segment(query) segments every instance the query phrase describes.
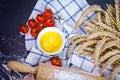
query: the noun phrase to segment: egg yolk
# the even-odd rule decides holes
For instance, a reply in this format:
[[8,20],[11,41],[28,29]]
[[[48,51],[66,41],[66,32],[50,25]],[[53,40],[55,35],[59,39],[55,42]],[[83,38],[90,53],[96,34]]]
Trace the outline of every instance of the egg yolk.
[[51,53],[58,51],[61,47],[62,45],[62,39],[60,35],[56,32],[52,31],[48,32],[47,32],[42,35],[40,41],[41,48],[45,51]]

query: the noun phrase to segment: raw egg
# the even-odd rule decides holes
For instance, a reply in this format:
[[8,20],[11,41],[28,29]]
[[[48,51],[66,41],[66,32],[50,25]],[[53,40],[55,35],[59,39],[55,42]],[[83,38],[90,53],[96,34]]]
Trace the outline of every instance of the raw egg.
[[52,53],[57,51],[61,48],[62,44],[62,38],[57,32],[51,31],[49,32],[47,32],[41,36],[40,43],[40,44],[44,51],[45,50],[47,52]]
[[40,50],[44,53],[50,55],[58,54],[64,47],[65,43],[65,36],[61,30],[57,28],[53,27],[47,27],[49,28],[44,28],[39,34],[37,38],[37,45]]

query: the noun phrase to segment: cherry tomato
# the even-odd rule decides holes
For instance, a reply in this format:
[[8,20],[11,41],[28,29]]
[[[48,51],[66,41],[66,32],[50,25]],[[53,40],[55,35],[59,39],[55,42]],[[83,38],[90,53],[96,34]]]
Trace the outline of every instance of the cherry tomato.
[[35,19],[29,19],[28,22],[29,27],[31,28],[35,28],[37,25],[37,23]]
[[37,28],[32,28],[30,33],[32,37],[37,38],[38,34]]
[[27,25],[21,25],[20,28],[20,32],[22,32],[24,34],[28,32],[29,30]]
[[41,23],[43,22],[45,18],[44,18],[43,14],[39,14],[36,16],[36,20]]
[[52,18],[50,18],[46,20],[45,23],[46,28],[47,27],[51,27],[55,26],[55,20]]
[[60,58],[57,56],[56,57],[52,57],[51,59],[51,63],[52,65],[61,67],[62,66],[62,62]]
[[39,23],[37,27],[38,32],[39,32],[46,27],[45,26],[43,23]]
[[51,16],[52,18],[53,14],[53,11],[49,8],[50,9],[45,9],[43,14],[46,18]]

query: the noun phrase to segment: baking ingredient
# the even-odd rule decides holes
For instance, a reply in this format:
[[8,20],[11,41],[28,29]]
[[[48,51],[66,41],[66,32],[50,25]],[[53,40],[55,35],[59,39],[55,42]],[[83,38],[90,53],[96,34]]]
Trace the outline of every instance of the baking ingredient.
[[49,8],[48,8],[44,10],[43,14],[45,18],[52,17],[53,15],[53,11]]
[[[86,42],[84,42],[84,44],[81,46],[80,44],[78,47],[79,49],[76,50],[78,56],[80,56],[80,55],[91,55],[89,53],[93,53],[94,52],[94,49],[92,49],[92,52],[91,51],[90,49],[89,52],[88,51],[86,51],[87,48],[91,48],[90,46],[94,46],[97,43],[97,40],[87,40]],[[94,47],[91,47],[94,48]],[[87,52],[85,53],[85,52]],[[84,52],[84,53],[83,53]],[[87,54],[86,54],[87,53]]]
[[115,62],[115,61],[120,59],[120,54],[116,54],[118,55],[115,55],[107,60],[105,63],[104,65],[103,63],[103,66],[100,72],[102,73],[111,65]]
[[69,38],[69,42],[72,42],[80,38],[87,38],[88,35],[86,34],[78,34]]
[[44,23],[43,22],[45,19],[43,15],[44,14],[39,14],[36,16],[36,20],[40,23]]
[[55,20],[52,18],[50,18],[45,21],[45,25],[46,27],[50,27],[55,26]]
[[[100,51],[103,52],[108,49],[116,46],[119,48],[117,49],[120,49],[120,45],[117,44],[119,43],[115,43],[118,41],[113,40],[111,41],[110,41],[104,45],[103,49]],[[115,48],[115,50],[116,50],[116,49]],[[114,51],[114,50],[113,49],[113,51]]]
[[95,32],[90,34],[87,39],[89,40],[94,39],[98,39],[102,37],[102,38],[105,37],[109,37],[115,39],[117,38],[116,35],[111,33],[107,31],[98,31],[100,32]]
[[32,74],[28,74],[21,80],[35,80],[35,76]]
[[102,62],[106,62],[104,61],[115,55],[119,53],[120,55],[120,50],[116,49],[114,49],[114,50],[106,52],[107,53],[102,56],[101,57],[99,60],[100,64]]
[[69,71],[61,71],[57,73],[55,73],[55,76],[56,80],[83,80],[83,78],[81,77],[84,77],[79,74],[70,72],[71,71],[67,72]]
[[99,63],[98,63],[101,53],[101,51],[105,43],[105,42],[109,40],[109,38],[103,38],[103,39],[98,41],[96,45],[96,47],[94,51],[94,57],[93,55],[94,60],[94,64],[96,68],[97,67]]
[[[93,19],[90,20],[94,23],[93,24],[100,26],[102,25],[103,29],[106,29],[104,30],[112,32],[116,34],[117,33],[116,29],[115,29],[111,27],[110,27],[102,22],[97,21]],[[107,17],[110,15],[108,13],[104,11],[105,16]],[[107,15],[108,16],[106,16],[106,15]],[[106,20],[106,22],[107,22],[107,21]]]
[[51,64],[55,66],[60,66],[58,67],[62,66],[62,62],[60,58],[57,56],[55,56],[51,58]]
[[29,30],[27,25],[21,25],[20,28],[20,32],[22,32],[24,34],[28,32]]
[[32,28],[30,32],[31,36],[35,38],[37,38],[38,34],[37,28]]
[[67,56],[70,57],[71,53],[77,45],[81,43],[86,41],[86,38],[80,38],[82,39],[78,39],[74,41],[75,42],[71,44],[73,45],[70,45],[67,53]]
[[[73,50],[75,50],[76,54],[76,55],[80,56],[83,55],[87,55],[91,56],[91,58],[94,62],[96,67],[100,62],[102,62],[102,66],[101,73],[102,73],[106,70],[108,66],[113,66],[114,69],[120,65],[120,13],[120,0],[115,0],[115,6],[109,5],[111,4],[107,5],[107,6],[106,10],[103,10],[100,6],[96,5],[93,5],[89,7],[82,13],[77,22],[75,26],[75,31],[81,25],[83,25],[85,30],[87,33],[87,35],[85,41],[77,43],[77,46],[75,43],[80,40],[83,40],[79,36],[84,34],[75,35],[71,37],[69,41],[70,41],[71,44],[69,48],[67,53],[69,58]],[[84,21],[88,14],[92,12],[96,14],[96,17],[88,19],[89,20]],[[113,70],[112,76],[114,77],[109,80],[114,80],[115,76],[116,75],[116,71]],[[118,67],[117,70],[119,70]]]
[[110,79],[113,80],[114,80],[116,76],[114,75],[117,74],[120,70],[120,65],[119,65],[117,66],[116,66],[111,74]]
[[62,37],[60,36],[61,35],[54,31],[50,31],[45,33],[41,36],[40,40],[40,44],[43,50],[51,54],[54,52],[57,52],[62,46],[62,42],[63,44],[62,39]]
[[[77,45],[85,41],[86,41],[87,35],[88,34],[80,34],[70,37],[68,41],[72,43],[72,45],[69,46],[67,53],[67,57],[70,57],[71,53],[74,49],[76,46]],[[75,43],[73,43],[73,42],[74,42]]]
[[79,29],[78,28],[83,22],[86,16],[92,12],[101,11],[102,11],[102,8],[100,6],[96,5],[93,5],[89,7],[82,13],[75,26],[75,29]]
[[28,22],[28,26],[31,28],[35,28],[37,25],[37,23],[35,19],[29,19]]
[[[108,80],[106,79],[105,78],[93,75],[90,74],[83,71],[80,71],[73,69],[66,70],[68,69],[64,70],[62,70],[58,72],[56,69],[54,74],[55,80]],[[79,72],[80,72],[80,73],[79,74]]]

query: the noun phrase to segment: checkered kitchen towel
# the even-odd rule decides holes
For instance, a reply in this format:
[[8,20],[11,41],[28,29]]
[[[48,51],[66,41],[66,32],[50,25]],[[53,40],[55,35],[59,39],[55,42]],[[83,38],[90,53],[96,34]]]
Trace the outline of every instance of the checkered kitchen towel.
[[[60,29],[65,35],[66,36],[66,40],[71,36],[79,33],[80,34],[85,34],[84,28],[82,27],[79,28],[78,32],[74,32],[73,29],[75,25],[75,24],[79,17],[82,12],[89,6],[86,0],[38,0],[38,1],[33,10],[32,13],[29,18],[35,18],[37,14],[42,13],[43,13],[44,9],[47,7],[52,9],[55,15],[55,19],[56,19],[58,14],[60,16],[65,20],[61,20],[59,23],[57,19],[56,22],[56,27]],[[63,50],[59,53],[62,53],[58,56],[62,59],[63,65],[63,67],[67,67],[71,64],[75,65],[87,71],[97,75],[100,75],[99,70],[101,67],[101,65],[99,65],[95,70],[93,67],[94,65],[92,61],[91,61],[89,56],[82,56],[80,57],[76,56],[74,52],[73,53],[70,58],[66,57],[67,50],[69,46],[69,43],[66,42],[66,45],[65,45]],[[26,49],[30,52],[25,60],[25,63],[31,65],[31,66],[36,65],[40,62],[44,62],[45,63],[50,64],[50,58],[53,56],[50,56],[43,54],[43,52],[38,49],[36,43],[36,39],[34,39],[29,33],[25,35],[25,41]],[[105,72],[102,76],[109,77],[110,71],[111,73],[112,69],[110,66]],[[94,15],[95,14],[88,15],[86,19],[88,19]],[[120,78],[120,74],[118,74],[116,78],[116,80],[119,80]]]

